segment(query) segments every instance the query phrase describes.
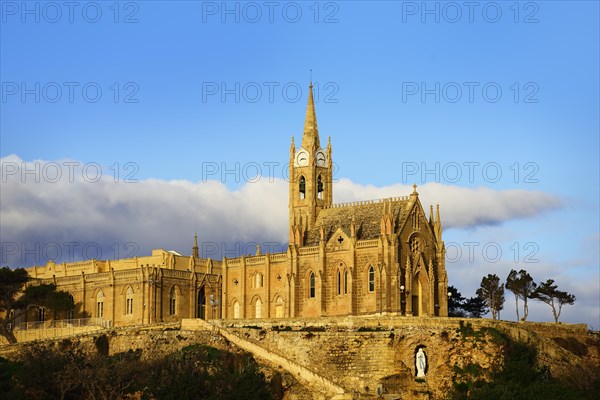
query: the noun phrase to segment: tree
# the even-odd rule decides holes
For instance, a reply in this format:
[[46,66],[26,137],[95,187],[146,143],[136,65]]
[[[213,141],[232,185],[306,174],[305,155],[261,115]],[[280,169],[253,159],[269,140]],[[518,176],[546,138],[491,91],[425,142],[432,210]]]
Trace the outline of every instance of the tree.
[[551,306],[555,321],[557,324],[561,313],[562,306],[566,304],[573,305],[576,299],[575,295],[567,293],[568,292],[558,290],[552,279],[549,279],[545,282],[540,284],[538,288],[533,292],[532,298],[543,302]]
[[484,301],[491,312],[494,320],[499,318],[500,309],[501,311],[505,300],[504,291],[504,285],[500,284],[500,280],[498,276],[494,274],[488,274],[487,277],[483,277],[479,288],[476,292],[479,298]]
[[458,317],[479,318],[488,312],[487,304],[478,297],[473,297],[466,299],[454,286],[449,286],[447,291],[451,294],[448,300],[448,315],[451,317]]
[[466,300],[463,306],[463,308],[466,312],[471,318],[480,318],[489,312],[489,308],[485,300],[478,296],[472,297]]
[[517,319],[519,322],[519,306],[518,302],[520,298],[523,302],[523,316],[522,320],[526,321],[528,314],[528,308],[527,301],[530,299],[537,286],[532,277],[526,271],[522,269],[518,272],[514,269],[509,272],[506,282],[506,288],[511,291],[515,295]]
[[448,299],[448,316],[453,317],[466,317],[463,307],[465,300],[466,300],[456,288],[452,286],[448,286],[448,293],[452,293],[451,294]]
[[25,269],[12,269],[4,267],[0,269],[0,310],[4,315],[0,320],[0,334],[6,338],[11,343],[16,343],[16,338],[12,331],[12,323],[32,308],[41,307],[47,308],[55,313],[59,312],[72,310],[74,307],[74,303],[68,292],[62,291],[57,291],[55,284],[25,285],[30,282],[30,278]]

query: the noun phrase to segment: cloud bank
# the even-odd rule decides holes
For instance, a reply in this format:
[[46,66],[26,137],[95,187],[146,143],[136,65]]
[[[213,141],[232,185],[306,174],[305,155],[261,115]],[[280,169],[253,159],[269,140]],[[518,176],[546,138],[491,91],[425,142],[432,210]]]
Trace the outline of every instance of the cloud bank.
[[[74,161],[40,161],[26,162],[14,155],[0,159],[2,166],[0,198],[0,257],[2,264],[16,267],[45,264],[49,258],[58,262],[94,258],[117,258],[149,254],[152,248],[174,249],[183,254],[190,254],[194,232],[198,232],[202,255],[213,258],[230,257],[255,252],[255,244],[261,244],[264,251],[283,251],[287,242],[288,228],[288,183],[282,179],[257,179],[232,190],[220,181],[194,182],[183,180],[166,181],[153,179],[130,181],[121,176],[117,179],[106,167],[100,175],[96,169]],[[533,217],[562,206],[561,198],[539,191],[515,190],[496,190],[488,188],[465,188],[429,182],[418,189],[422,203],[427,212],[430,204],[440,204],[444,228],[475,228],[479,226],[493,225],[516,219]],[[413,191],[411,186],[398,184],[384,187],[357,184],[347,179],[334,183],[334,202],[344,202],[407,195]]]

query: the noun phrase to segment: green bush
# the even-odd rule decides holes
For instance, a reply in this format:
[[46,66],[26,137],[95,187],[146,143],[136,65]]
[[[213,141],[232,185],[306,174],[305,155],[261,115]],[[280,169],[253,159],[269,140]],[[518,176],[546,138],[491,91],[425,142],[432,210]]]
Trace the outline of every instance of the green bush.
[[233,353],[204,345],[192,345],[167,355],[151,359],[141,359],[142,351],[132,351],[106,356],[103,336],[96,338],[96,347],[100,348],[96,354],[85,354],[73,345],[69,348],[37,345],[27,347],[21,354],[18,361],[10,361],[0,358],[0,397],[7,400],[36,399],[116,399],[135,392],[144,399],[194,399],[221,400],[280,399],[283,393],[281,376],[277,375],[268,383],[254,359],[247,353]]

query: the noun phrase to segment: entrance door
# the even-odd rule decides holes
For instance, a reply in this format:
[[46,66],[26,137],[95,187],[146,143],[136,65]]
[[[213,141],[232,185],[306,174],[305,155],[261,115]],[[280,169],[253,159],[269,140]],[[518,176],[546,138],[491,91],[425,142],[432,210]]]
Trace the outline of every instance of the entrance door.
[[205,288],[203,285],[198,292],[197,307],[196,318],[205,319],[206,319],[206,301]]
[[412,298],[412,312],[413,316],[418,316],[419,314],[419,296],[415,295],[413,295]]

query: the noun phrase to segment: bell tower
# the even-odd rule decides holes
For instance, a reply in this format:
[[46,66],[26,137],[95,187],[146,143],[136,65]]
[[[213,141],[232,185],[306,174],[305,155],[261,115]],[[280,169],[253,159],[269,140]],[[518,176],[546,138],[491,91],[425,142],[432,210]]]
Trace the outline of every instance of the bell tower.
[[311,81],[309,88],[308,101],[302,139],[300,147],[296,149],[293,136],[291,142],[290,151],[289,174],[289,209],[290,245],[294,244],[300,246],[304,245],[304,233],[313,227],[318,214],[321,209],[332,205],[332,171],[331,142],[329,138],[326,150],[321,149],[312,90],[313,86]]

